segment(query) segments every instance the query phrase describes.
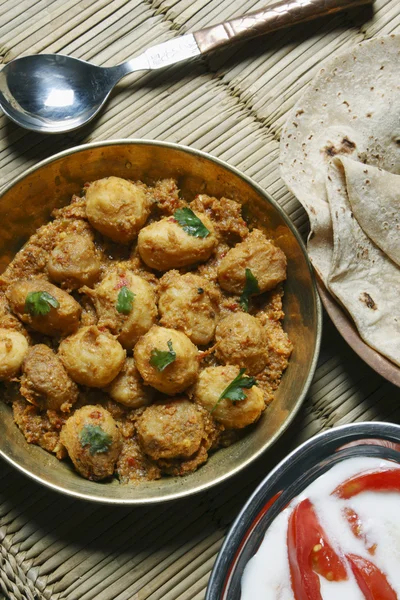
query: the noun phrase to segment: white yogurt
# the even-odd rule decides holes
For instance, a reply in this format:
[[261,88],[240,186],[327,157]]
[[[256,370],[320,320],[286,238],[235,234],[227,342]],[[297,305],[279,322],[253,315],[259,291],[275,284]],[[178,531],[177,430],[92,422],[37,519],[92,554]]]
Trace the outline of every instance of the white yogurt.
[[[291,585],[287,546],[287,529],[289,517],[296,504],[308,497],[313,503],[319,519],[332,545],[336,550],[340,546],[344,553],[352,553],[366,558],[374,563],[387,577],[390,584],[400,598],[400,494],[394,493],[364,492],[348,500],[339,499],[330,495],[337,486],[349,478],[362,472],[383,468],[400,468],[396,463],[372,457],[360,457],[346,460],[337,464],[311,484],[278,515],[267,531],[257,552],[248,563],[243,573],[241,600],[295,600]],[[326,600],[365,600],[350,569],[348,569],[348,581],[331,582],[320,576],[322,598]],[[368,546],[378,544],[374,555],[369,554],[365,542],[355,536],[343,515],[343,507],[351,507],[359,516],[363,524],[363,530],[367,536]]]

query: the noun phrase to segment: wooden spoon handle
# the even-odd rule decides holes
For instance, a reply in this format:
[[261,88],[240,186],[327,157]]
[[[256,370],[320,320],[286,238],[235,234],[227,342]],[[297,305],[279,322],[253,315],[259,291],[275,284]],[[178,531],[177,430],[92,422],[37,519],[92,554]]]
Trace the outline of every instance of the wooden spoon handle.
[[285,0],[271,5],[262,10],[239,17],[198,31],[193,34],[201,53],[204,53],[234,41],[249,38],[268,33],[299,23],[372,2],[374,0]]

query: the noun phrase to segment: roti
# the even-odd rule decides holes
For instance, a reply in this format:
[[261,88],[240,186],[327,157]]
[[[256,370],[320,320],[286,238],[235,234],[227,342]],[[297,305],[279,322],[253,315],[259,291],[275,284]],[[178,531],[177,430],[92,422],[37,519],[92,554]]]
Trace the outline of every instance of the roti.
[[379,168],[357,162],[347,158],[341,157],[341,163],[344,168],[348,198],[354,215],[366,235],[389,257],[400,267],[400,175],[396,175]]
[[399,93],[400,35],[392,35],[363,42],[326,62],[321,70],[289,115],[281,137],[281,175],[288,187],[303,205],[308,213],[311,228],[308,244],[310,260],[326,285],[332,259],[333,241],[332,223],[326,189],[327,174],[332,158],[339,155],[351,158],[361,163],[379,167],[391,173],[400,174],[400,110]]
[[362,339],[379,352],[400,365],[400,227],[399,221],[400,189],[400,34],[366,41],[326,62],[289,115],[281,137],[280,162],[282,178],[307,211],[310,221],[308,252],[315,269],[328,289],[351,315]]
[[400,288],[400,269],[364,232],[353,213],[349,198],[349,191],[343,166],[344,159],[335,158],[328,171],[327,190],[333,226],[332,262],[327,282],[327,287],[345,307],[352,317],[361,337],[365,342],[400,366],[400,304],[398,300]]

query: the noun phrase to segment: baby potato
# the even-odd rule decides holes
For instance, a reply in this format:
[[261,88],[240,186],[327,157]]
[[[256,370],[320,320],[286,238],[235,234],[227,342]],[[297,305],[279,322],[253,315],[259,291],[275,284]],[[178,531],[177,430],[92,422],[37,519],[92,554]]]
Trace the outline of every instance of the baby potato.
[[85,285],[91,286],[98,278],[100,270],[100,259],[92,239],[88,234],[81,234],[73,233],[67,235],[55,246],[50,255],[47,265],[47,271],[51,279],[56,282],[61,283],[70,290],[79,288]]
[[128,357],[125,361],[123,368],[110,385],[107,391],[113,400],[130,408],[139,408],[150,404],[154,396],[154,389],[144,385],[143,381],[135,365],[135,361],[132,357]]
[[195,382],[198,371],[198,349],[184,333],[163,327],[153,326],[137,343],[134,349],[134,356],[136,365],[145,383],[168,395],[173,395],[182,391]]
[[216,286],[203,277],[190,273],[180,275],[178,271],[170,271],[163,276],[159,283],[159,308],[161,316],[160,324],[167,327],[183,331],[195,345],[206,345],[213,339],[219,310],[220,294]]
[[[53,336],[68,335],[78,328],[81,311],[80,305],[66,292],[54,285],[40,278],[21,280],[9,286],[6,293],[11,309],[21,320],[35,330],[46,335]],[[58,305],[57,307],[43,299],[43,293],[50,294]]]
[[21,333],[13,329],[8,329],[0,328],[0,381],[10,380],[18,374],[29,348],[27,338]]
[[[118,336],[118,340],[124,348],[132,349],[139,337],[146,333],[155,322],[157,314],[156,296],[152,286],[145,280],[126,269],[119,269],[109,273],[96,288],[92,296],[99,319],[98,326],[109,328],[111,332]],[[127,306],[127,311],[119,312],[124,308],[120,305],[119,298],[127,290],[135,295],[132,300]]]
[[239,374],[239,368],[231,365],[210,367],[205,369],[200,373],[199,378],[194,388],[194,399],[207,410],[212,413],[212,417],[223,425],[228,429],[241,429],[253,423],[259,418],[265,407],[262,390],[255,386],[243,390],[246,399],[234,402],[225,398],[219,401],[220,396]]
[[61,431],[60,440],[65,447],[77,471],[85,478],[96,481],[106,478],[112,475],[122,447],[122,437],[113,418],[109,412],[99,405],[86,405],[74,412],[72,416],[68,418]]
[[139,442],[144,452],[154,460],[163,459],[188,458],[198,450],[206,433],[204,417],[198,406],[183,397],[177,397],[170,401],[154,404],[146,409],[136,422],[137,431]]
[[0,329],[11,330],[17,331],[23,335],[27,340],[29,344],[30,337],[24,326],[20,320],[12,313],[8,305],[6,298],[4,294],[0,294]]
[[146,193],[145,188],[122,178],[112,176],[91,182],[86,191],[86,214],[91,225],[102,234],[117,243],[124,244],[129,244],[136,236],[145,223],[150,213],[150,201]]
[[245,268],[250,269],[257,281],[260,293],[273,289],[279,283],[286,279],[286,257],[283,251],[270,242],[260,230],[254,229],[243,241],[228,251],[224,258],[220,262],[218,268],[218,281],[221,287],[225,290],[239,295],[243,292],[246,282]]
[[72,379],[79,384],[97,388],[106,387],[119,374],[125,359],[125,352],[119,342],[108,332],[102,331],[95,326],[87,326],[81,328],[74,334],[64,339],[59,346],[59,356],[64,366]]
[[43,409],[67,412],[76,401],[78,397],[78,387],[72,380],[67,373],[61,361],[51,348],[43,344],[38,344],[30,348],[24,361],[22,369],[23,373],[20,391],[27,401]]
[[246,313],[239,312],[228,316],[219,322],[216,329],[216,340],[217,344],[215,352],[218,360],[225,364],[237,365],[242,368],[246,368],[247,374],[256,374],[263,370],[268,361],[267,336],[265,329],[257,318]]
[[206,227],[210,233],[204,238],[194,236],[186,233],[173,216],[164,218],[145,227],[140,232],[138,238],[138,248],[141,258],[149,267],[161,271],[165,271],[186,266],[205,261],[210,257],[217,243],[217,238],[211,221],[205,214],[195,213]]

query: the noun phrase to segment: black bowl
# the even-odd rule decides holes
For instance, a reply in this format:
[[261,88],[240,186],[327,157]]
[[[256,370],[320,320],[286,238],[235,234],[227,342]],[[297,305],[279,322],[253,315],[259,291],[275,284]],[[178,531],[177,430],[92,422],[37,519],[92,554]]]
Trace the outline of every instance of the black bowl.
[[307,486],[337,463],[346,459],[361,456],[376,457],[400,462],[400,425],[386,423],[372,422],[351,424],[335,428],[317,435],[297,448],[272,470],[250,497],[232,526],[219,553],[208,584],[205,600],[239,600],[241,596],[241,579],[245,566],[258,549],[269,526],[275,518],[293,498],[299,495]]

